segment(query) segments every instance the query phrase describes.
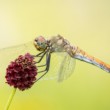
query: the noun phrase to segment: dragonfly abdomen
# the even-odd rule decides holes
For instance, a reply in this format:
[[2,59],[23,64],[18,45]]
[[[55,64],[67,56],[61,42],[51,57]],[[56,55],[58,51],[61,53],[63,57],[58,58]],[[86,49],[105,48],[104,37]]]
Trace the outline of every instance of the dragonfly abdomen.
[[84,51],[78,48],[74,56],[73,57],[77,59],[91,64],[96,66],[105,71],[110,73],[110,65],[109,65],[102,61],[97,58],[94,57],[88,54]]

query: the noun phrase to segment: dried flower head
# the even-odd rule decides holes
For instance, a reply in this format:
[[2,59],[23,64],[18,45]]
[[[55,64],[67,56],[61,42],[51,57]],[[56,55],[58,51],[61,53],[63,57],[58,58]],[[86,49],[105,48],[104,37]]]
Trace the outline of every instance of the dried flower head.
[[37,68],[35,64],[34,57],[28,53],[27,54],[23,55],[25,56],[21,55],[16,59],[14,60],[16,61],[12,61],[8,66],[6,70],[6,74],[5,79],[6,77],[7,82],[10,86],[14,86],[14,88],[17,88],[23,91],[24,90],[29,88],[33,85],[36,80],[37,70]]

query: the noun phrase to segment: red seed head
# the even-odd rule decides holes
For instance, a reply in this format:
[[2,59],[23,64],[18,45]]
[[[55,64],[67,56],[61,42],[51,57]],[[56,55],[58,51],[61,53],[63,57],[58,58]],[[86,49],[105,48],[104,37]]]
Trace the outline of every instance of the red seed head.
[[17,88],[23,91],[24,90],[29,88],[33,85],[36,80],[37,70],[37,68],[34,61],[34,57],[28,53],[27,54],[23,55],[25,56],[21,55],[16,59],[10,63],[10,66],[9,64],[6,70],[6,75],[5,77],[7,81],[6,81],[9,85],[15,87],[13,88]]

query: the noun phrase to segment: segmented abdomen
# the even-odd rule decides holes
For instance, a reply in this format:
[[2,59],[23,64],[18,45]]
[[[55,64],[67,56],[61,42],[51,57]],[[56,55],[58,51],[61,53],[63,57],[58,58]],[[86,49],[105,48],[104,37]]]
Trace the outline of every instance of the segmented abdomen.
[[77,47],[77,49],[74,55],[72,56],[75,58],[82,61],[92,64],[100,68],[101,69],[105,70],[106,72],[110,72],[110,65],[107,64],[99,59],[92,56],[88,54],[84,51],[81,49]]

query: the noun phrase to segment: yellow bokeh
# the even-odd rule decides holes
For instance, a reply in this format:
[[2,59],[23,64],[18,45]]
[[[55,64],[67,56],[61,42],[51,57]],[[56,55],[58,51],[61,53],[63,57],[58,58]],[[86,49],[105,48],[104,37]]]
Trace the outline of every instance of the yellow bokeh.
[[[70,41],[74,45],[78,46],[90,54],[110,64],[110,0],[18,0],[20,1],[14,0],[0,0],[0,48],[16,45],[28,42],[33,40],[37,36],[42,35],[48,38],[54,35],[60,34]],[[9,110],[110,110],[110,74],[103,71],[98,68],[83,62],[77,61],[76,67],[73,75],[62,83],[58,83],[53,80],[44,81],[40,81],[36,84],[30,89],[22,92],[18,90],[17,91],[11,105]],[[5,82],[5,69],[7,65],[5,65],[6,59],[10,58],[15,57],[14,53],[17,54],[17,50],[11,53],[9,50],[2,55],[1,54],[0,61],[0,110],[3,110],[4,106],[7,101],[8,97],[12,90],[12,87],[9,87]],[[58,62],[54,59],[51,63],[51,65],[56,66]],[[51,74],[53,73],[51,71],[53,68],[48,72]]]

